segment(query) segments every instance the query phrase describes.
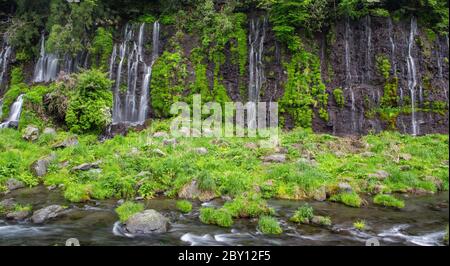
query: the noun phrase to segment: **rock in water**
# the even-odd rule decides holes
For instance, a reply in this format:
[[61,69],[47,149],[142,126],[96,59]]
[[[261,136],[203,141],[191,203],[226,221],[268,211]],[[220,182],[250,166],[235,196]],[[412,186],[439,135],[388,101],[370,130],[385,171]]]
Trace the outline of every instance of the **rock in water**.
[[38,177],[42,177],[43,176],[47,173],[48,167],[50,164],[56,157],[53,153],[52,155],[46,157],[42,159],[40,159],[34,162],[30,167],[31,172],[36,176]]
[[11,178],[6,181],[6,186],[9,191],[12,191],[18,189],[26,187],[24,186],[26,185],[22,182],[13,178]]
[[37,224],[41,224],[47,221],[47,220],[55,218],[59,216],[64,210],[63,206],[57,205],[52,205],[38,210],[34,212],[31,218],[32,222]]
[[136,214],[129,218],[125,225],[126,230],[130,233],[135,235],[139,235],[157,233],[162,233],[167,232],[169,224],[169,220],[161,214],[154,210],[146,210]]
[[9,219],[17,221],[21,221],[26,219],[31,213],[31,212],[27,210],[22,210],[24,211],[15,211],[7,214],[6,218]]
[[39,129],[37,127],[30,125],[26,127],[22,136],[25,140],[30,141],[34,141],[38,139],[39,135]]

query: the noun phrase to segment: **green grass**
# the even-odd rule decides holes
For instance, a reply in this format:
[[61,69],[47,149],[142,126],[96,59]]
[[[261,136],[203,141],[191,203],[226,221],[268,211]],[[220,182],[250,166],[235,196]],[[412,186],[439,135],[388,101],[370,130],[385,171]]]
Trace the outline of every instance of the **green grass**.
[[183,213],[188,213],[192,211],[192,203],[188,201],[184,200],[180,200],[182,201],[177,201],[176,205],[177,209]]
[[125,202],[125,203],[115,209],[115,210],[119,217],[119,220],[123,223],[125,223],[129,218],[135,214],[143,211],[144,209],[144,205],[139,203],[129,202]]
[[30,211],[32,210],[32,206],[29,204],[24,205],[20,204],[15,204],[14,209],[14,211]]
[[274,235],[281,234],[283,231],[279,223],[276,218],[269,216],[262,216],[259,218],[258,225],[258,229],[264,234],[272,234]]
[[304,205],[298,209],[290,219],[290,221],[297,223],[309,223],[312,218],[313,218],[314,214],[313,208],[311,207],[307,204]]
[[354,228],[361,231],[365,230],[366,226],[366,224],[364,220],[358,220],[354,222],[353,225]]
[[357,193],[353,192],[351,193],[342,193],[334,195],[330,198],[331,201],[340,202],[348,206],[357,208],[361,207],[362,203],[362,201],[360,197]]
[[200,211],[200,215],[199,217],[201,222],[206,224],[210,224],[217,225],[221,227],[230,227],[234,224],[232,216],[227,210],[221,209],[216,209],[208,207],[205,208],[201,208]]
[[384,194],[379,194],[374,197],[373,201],[375,204],[387,207],[392,207],[396,208],[401,209],[405,207],[405,204],[403,200],[398,199],[393,196]]

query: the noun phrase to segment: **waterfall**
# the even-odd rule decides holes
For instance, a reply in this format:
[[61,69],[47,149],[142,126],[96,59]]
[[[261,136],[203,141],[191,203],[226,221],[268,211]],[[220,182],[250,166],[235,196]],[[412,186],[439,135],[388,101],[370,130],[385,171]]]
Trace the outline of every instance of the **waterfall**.
[[3,105],[3,99],[0,98],[0,120],[3,114],[3,109],[2,111]]
[[351,34],[351,30],[350,25],[349,18],[346,19],[345,28],[345,64],[346,74],[346,78],[345,82],[347,87],[350,87],[352,82],[351,65],[351,61],[350,46],[349,41]]
[[23,95],[22,93],[13,104],[10,109],[10,111],[9,118],[4,122],[0,124],[0,128],[12,127],[17,126],[19,121],[22,108],[23,100]]
[[411,25],[408,43],[407,67],[408,88],[410,92],[411,98],[411,108],[412,116],[411,114],[412,135],[416,136],[419,132],[416,117],[416,94],[417,78],[416,67],[414,59],[412,55],[412,50],[414,45],[415,37],[417,30],[417,25],[416,20],[413,16],[411,19]]
[[41,39],[40,57],[37,62],[35,68],[33,82],[47,82],[55,80],[57,76],[58,66],[58,59],[56,55],[52,54],[46,54],[45,49],[45,37],[43,33]]
[[0,53],[0,88],[2,87],[4,80],[5,75],[7,71],[8,61],[9,63],[9,58],[11,54],[11,46],[8,45],[5,39],[1,48]]
[[395,55],[396,51],[396,46],[394,36],[394,32],[392,19],[390,16],[388,19],[388,24],[389,38],[391,46],[391,56],[393,75],[396,76],[397,74],[397,64]]
[[[127,24],[124,29],[124,37],[122,43],[118,46],[114,46],[110,61],[110,78],[113,78],[113,73],[116,73],[114,91],[113,123],[144,124],[147,115],[149,94],[149,87],[151,79],[152,68],[154,63],[158,57],[159,53],[159,41],[160,25],[158,21],[153,24],[153,48],[151,60],[148,64],[145,59],[146,57],[144,47],[146,37],[145,32],[146,23],[140,25],[136,36],[132,25]],[[123,70],[125,61],[127,62],[126,69],[126,91],[123,91],[125,87],[123,83],[124,75]],[[117,57],[119,57],[119,61],[116,72],[114,72]],[[141,81],[140,85],[137,81]]]
[[354,92],[352,88],[350,86],[351,102],[351,116],[352,130],[354,133],[357,129],[356,118],[356,105]]
[[264,44],[266,35],[267,27],[267,18],[265,18],[261,21],[258,17],[257,19],[252,19],[250,24],[249,43],[250,48],[249,55],[249,102],[258,102],[260,97],[261,89],[265,81],[264,67],[263,62]]
[[366,20],[365,28],[366,30],[367,42],[366,61],[366,69],[367,67],[366,76],[366,82],[369,83],[371,79],[371,64],[372,66],[371,59],[372,41],[372,37],[371,20],[370,15],[367,15]]

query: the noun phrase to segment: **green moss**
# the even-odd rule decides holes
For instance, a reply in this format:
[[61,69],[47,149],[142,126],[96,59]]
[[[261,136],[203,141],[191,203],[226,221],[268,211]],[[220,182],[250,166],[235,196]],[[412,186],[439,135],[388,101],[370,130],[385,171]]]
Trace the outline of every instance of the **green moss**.
[[338,107],[343,108],[345,104],[345,100],[343,90],[341,88],[337,88],[333,90],[333,94],[335,101],[338,106]]
[[177,209],[183,213],[187,213],[191,212],[192,208],[192,203],[189,203],[191,202],[184,200],[180,200],[182,201],[177,201],[176,205]]
[[291,222],[300,223],[309,223],[312,218],[313,218],[314,214],[313,208],[311,207],[307,204],[304,205],[298,209],[290,219]]
[[102,27],[100,27],[96,30],[96,34],[92,42],[92,46],[90,47],[90,51],[94,59],[95,58],[94,62],[95,66],[103,68],[106,71],[109,63],[109,59],[113,49],[113,37],[111,31]]
[[232,201],[224,204],[223,209],[230,213],[233,217],[238,218],[258,217],[259,215],[269,214],[273,212],[268,206],[265,200],[264,200],[258,195],[254,195],[250,197],[239,196]]
[[279,223],[275,218],[268,216],[262,216],[259,218],[258,225],[258,229],[264,234],[275,234],[273,235],[281,234],[283,231]]
[[350,193],[342,193],[334,195],[329,199],[332,201],[340,202],[348,206],[353,207],[357,207],[357,208],[361,207],[362,203],[362,201],[358,194],[354,192]]
[[404,201],[398,199],[390,195],[382,194],[378,194],[380,195],[376,195],[373,200],[375,204],[387,207],[394,207],[400,209],[404,208],[405,206],[405,205]]
[[361,231],[365,230],[366,226],[366,224],[364,220],[359,220],[355,222],[354,221],[353,226],[354,228]]
[[119,220],[123,223],[125,223],[131,217],[135,214],[143,211],[144,209],[144,205],[139,203],[129,202],[125,202],[120,206],[115,209],[115,210],[119,217]]
[[199,217],[201,222],[207,224],[212,224],[217,225],[221,227],[231,227],[233,224],[233,220],[232,216],[227,210],[221,209],[217,209],[206,207],[208,208],[201,208],[200,211],[200,215]]
[[89,200],[90,200],[91,186],[89,185],[72,183],[67,186],[64,192],[64,197],[71,202],[76,202],[74,203],[81,202],[85,202]]

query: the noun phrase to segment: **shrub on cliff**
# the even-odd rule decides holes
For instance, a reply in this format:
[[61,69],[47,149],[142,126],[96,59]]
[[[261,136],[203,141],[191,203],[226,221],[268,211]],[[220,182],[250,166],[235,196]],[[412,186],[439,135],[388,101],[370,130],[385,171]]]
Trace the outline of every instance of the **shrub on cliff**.
[[77,133],[83,133],[88,132],[97,133],[102,131],[111,121],[111,110],[113,99],[112,93],[110,90],[112,83],[106,76],[107,75],[95,69],[83,72],[78,75],[75,91],[70,98],[68,108],[66,115],[66,122],[71,131]]

